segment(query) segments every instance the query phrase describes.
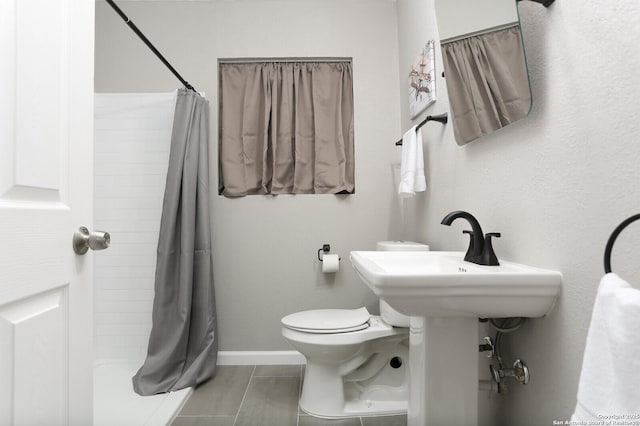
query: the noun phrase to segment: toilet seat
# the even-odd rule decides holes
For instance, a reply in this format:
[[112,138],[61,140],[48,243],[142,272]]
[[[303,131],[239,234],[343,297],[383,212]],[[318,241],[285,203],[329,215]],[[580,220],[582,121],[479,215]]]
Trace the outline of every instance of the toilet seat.
[[355,309],[324,309],[304,311],[291,314],[284,317],[281,321],[284,327],[293,330],[307,333],[324,334],[344,333],[362,330],[369,327],[369,320],[371,316],[366,307]]

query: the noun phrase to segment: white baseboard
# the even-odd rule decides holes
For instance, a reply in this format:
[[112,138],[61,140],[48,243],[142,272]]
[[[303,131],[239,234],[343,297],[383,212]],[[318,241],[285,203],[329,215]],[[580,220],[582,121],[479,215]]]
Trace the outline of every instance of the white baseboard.
[[305,364],[305,359],[303,355],[297,351],[218,351],[217,365],[296,365]]

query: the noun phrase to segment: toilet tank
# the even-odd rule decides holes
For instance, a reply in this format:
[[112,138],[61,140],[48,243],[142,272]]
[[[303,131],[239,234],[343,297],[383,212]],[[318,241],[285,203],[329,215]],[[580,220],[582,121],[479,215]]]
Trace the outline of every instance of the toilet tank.
[[[379,305],[380,311],[380,315],[387,324],[398,327],[410,327],[410,317],[407,316],[400,313],[391,307],[387,302],[380,300]],[[429,246],[424,244],[408,241],[379,241],[376,248],[379,251],[429,251]]]
[[376,251],[429,251],[429,245],[408,241],[378,241],[376,247]]

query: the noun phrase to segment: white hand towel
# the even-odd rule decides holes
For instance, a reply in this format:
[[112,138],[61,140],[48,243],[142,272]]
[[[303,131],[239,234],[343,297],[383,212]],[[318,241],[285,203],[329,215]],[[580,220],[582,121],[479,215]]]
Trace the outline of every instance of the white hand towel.
[[401,172],[398,193],[401,198],[415,197],[415,192],[426,191],[426,180],[424,174],[424,165],[422,136],[421,132],[416,132],[416,126],[414,126],[403,135],[402,146]]
[[609,273],[602,278],[595,301],[585,349],[577,397],[577,405],[571,420],[577,422],[599,421],[617,418],[605,416],[621,416],[616,419],[640,420],[629,415],[640,415],[640,290],[635,289],[614,273]]

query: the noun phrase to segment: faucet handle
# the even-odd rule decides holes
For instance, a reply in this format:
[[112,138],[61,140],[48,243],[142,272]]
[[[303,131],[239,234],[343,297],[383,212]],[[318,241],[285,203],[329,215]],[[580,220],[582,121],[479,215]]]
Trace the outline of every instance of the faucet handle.
[[491,266],[499,266],[499,262],[495,253],[492,246],[492,242],[491,237],[497,237],[497,238],[501,237],[501,233],[486,233],[485,236],[483,250],[481,255],[483,259],[483,264]]

